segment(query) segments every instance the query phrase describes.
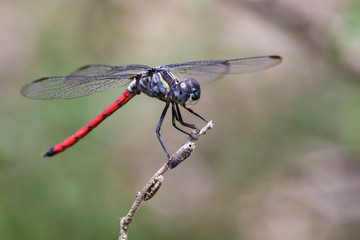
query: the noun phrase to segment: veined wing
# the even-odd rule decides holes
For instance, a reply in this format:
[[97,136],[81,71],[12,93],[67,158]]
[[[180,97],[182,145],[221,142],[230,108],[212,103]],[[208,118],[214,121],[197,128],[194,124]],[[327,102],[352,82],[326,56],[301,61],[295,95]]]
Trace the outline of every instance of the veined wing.
[[48,77],[38,79],[24,86],[21,90],[22,94],[27,97],[39,99],[70,99],[89,95],[97,92],[101,92],[113,88],[127,85],[132,80],[128,79],[140,72],[151,68],[143,65],[108,66],[110,65],[87,65],[77,70],[68,76]]
[[136,73],[150,69],[150,67],[145,65],[131,64],[132,65],[115,66],[98,64],[95,64],[91,65],[86,65],[76,70],[68,76],[93,76],[102,75],[117,74],[127,72],[132,73],[130,72]]
[[279,64],[283,59],[279,56],[259,56],[255,57],[240,58],[225,60],[206,60],[196,61],[174,64],[167,65],[167,67],[181,79],[189,78],[193,78],[197,80],[202,84],[209,83],[218,79],[226,74],[236,74],[253,72],[265,69]]

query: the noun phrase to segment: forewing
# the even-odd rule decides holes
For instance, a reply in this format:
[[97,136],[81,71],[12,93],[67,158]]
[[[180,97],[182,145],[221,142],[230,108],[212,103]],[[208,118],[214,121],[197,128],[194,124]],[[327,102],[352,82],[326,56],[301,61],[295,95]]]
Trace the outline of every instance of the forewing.
[[70,99],[89,95],[97,92],[101,92],[111,88],[123,86],[127,84],[131,81],[129,78],[133,77],[139,72],[150,69],[150,67],[143,65],[127,65],[121,66],[99,65],[88,65],[80,68],[68,76],[51,77],[47,77],[36,80],[31,83],[24,86],[21,90],[22,94],[27,97],[39,99],[56,99],[60,98],[65,99]]
[[142,71],[144,71],[150,69],[150,67],[143,65],[132,64],[132,65],[115,66],[107,65],[96,64],[92,65],[86,65],[76,70],[68,76],[97,76],[102,75],[119,74],[125,72],[131,73],[129,72],[136,73]]
[[129,78],[135,74],[114,74],[116,75],[100,76],[78,76],[56,77],[47,77],[36,80],[31,83],[24,86],[21,90],[21,92],[24,96],[37,99],[70,99],[85,96],[92,94],[96,92],[101,92],[107,90],[111,88],[123,86],[130,82]]
[[258,56],[256,57],[241,58],[226,60],[209,60],[195,61],[183,63],[167,65],[167,67],[181,79],[192,78],[198,80],[201,84],[208,83],[216,80],[226,74],[236,74],[253,72],[265,69],[279,64],[283,59],[279,56]]

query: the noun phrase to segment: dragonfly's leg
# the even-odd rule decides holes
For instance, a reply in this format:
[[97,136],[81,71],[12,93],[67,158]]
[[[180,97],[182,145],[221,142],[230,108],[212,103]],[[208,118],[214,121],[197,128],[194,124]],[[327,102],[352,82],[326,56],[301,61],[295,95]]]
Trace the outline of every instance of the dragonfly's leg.
[[170,155],[166,148],[161,136],[160,132],[161,126],[167,112],[169,105],[169,103],[167,102],[165,107],[164,108],[159,121],[156,128],[156,134],[159,140],[161,145],[165,152],[168,158],[169,159],[170,159]]
[[203,120],[203,121],[208,122],[207,120],[206,120],[201,116],[193,111],[192,109],[184,107],[184,108],[190,112],[191,113]]
[[178,104],[175,104],[176,108],[175,110],[173,105],[173,111],[177,110],[176,111],[175,114],[176,114],[175,116],[176,120],[180,122],[182,125],[193,129],[197,129],[195,125],[184,122],[182,118],[180,110]]
[[179,120],[179,116],[177,114],[174,104],[172,104],[172,125],[178,130],[185,134],[186,134],[191,137],[191,134],[178,127],[177,128],[176,122],[175,120],[179,121],[181,123]]

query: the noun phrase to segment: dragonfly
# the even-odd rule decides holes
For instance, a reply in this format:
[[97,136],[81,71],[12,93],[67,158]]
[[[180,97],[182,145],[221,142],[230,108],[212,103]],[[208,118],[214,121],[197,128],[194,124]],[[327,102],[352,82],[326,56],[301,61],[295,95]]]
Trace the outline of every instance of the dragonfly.
[[279,64],[282,60],[281,56],[271,55],[221,60],[203,60],[165,65],[153,68],[148,66],[136,64],[116,66],[97,64],[83,66],[67,76],[44,77],[36,80],[24,86],[21,90],[21,94],[27,97],[37,99],[72,99],[85,96],[117,87],[127,87],[123,94],[98,115],[87,124],[70,137],[50,148],[41,156],[46,157],[53,156],[72,146],[77,142],[84,137],[110,115],[123,106],[136,95],[142,93],[165,102],[165,106],[162,112],[156,128],[156,135],[168,159],[170,159],[170,155],[161,136],[160,131],[163,121],[171,104],[172,120],[172,125],[178,130],[192,137],[192,135],[181,128],[176,123],[180,123],[183,127],[191,129],[198,129],[195,125],[184,121],[180,111],[180,107],[185,109],[197,117],[206,122],[204,118],[190,108],[200,99],[201,91],[200,84],[207,84],[219,79],[225,75],[230,74],[234,74],[247,73],[262,70]]

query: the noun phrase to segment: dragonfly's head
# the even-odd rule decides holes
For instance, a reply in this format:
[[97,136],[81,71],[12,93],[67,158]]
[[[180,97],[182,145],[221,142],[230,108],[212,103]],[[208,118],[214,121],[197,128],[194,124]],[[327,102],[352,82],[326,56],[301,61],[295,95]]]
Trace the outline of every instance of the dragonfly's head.
[[175,86],[173,94],[173,100],[177,103],[183,106],[193,105],[199,100],[201,92],[200,85],[195,79],[190,78],[182,81],[178,82]]

